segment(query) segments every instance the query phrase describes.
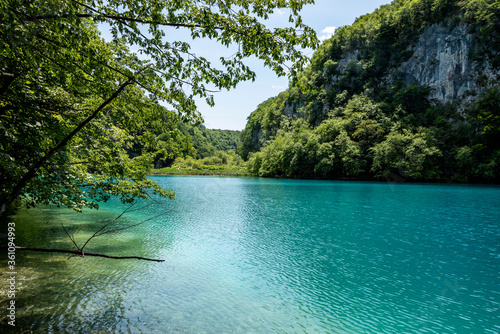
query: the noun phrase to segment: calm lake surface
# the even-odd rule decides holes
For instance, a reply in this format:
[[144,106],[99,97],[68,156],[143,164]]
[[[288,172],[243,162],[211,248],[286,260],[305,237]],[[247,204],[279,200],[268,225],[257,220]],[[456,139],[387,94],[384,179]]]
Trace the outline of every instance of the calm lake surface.
[[[16,329],[31,329],[54,332],[82,332],[101,331],[160,333],[500,333],[500,187],[482,186],[286,180],[250,178],[194,177],[165,176],[152,178],[165,188],[176,190],[176,200],[166,202],[167,214],[128,230],[94,239],[86,251],[118,255],[135,255],[164,259],[163,263],[95,258],[69,258],[65,255],[27,252],[17,252]],[[72,245],[62,228],[62,223],[80,244],[103,224],[122,212],[125,207],[115,200],[98,210],[79,214],[63,209],[47,208],[24,211],[15,216],[17,245],[71,249]],[[131,223],[157,215],[166,209],[152,206],[128,214],[121,224]],[[6,252],[1,259],[2,282],[7,278]],[[6,329],[5,319],[6,297],[3,291],[1,307],[2,325]]]

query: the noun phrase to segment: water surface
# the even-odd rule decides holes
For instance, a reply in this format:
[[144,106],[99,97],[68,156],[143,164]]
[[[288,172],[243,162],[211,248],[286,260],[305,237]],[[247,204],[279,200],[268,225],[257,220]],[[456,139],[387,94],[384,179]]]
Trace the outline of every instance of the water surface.
[[[64,330],[71,332],[104,331],[158,333],[500,333],[500,188],[486,186],[401,184],[207,177],[170,177],[153,177],[162,186],[176,191],[176,201],[170,201],[162,208],[155,206],[129,214],[121,224],[137,222],[167,210],[165,215],[136,227],[92,241],[87,250],[116,255],[135,255],[164,259],[162,263],[94,258],[69,258],[65,255],[24,252],[17,253],[18,286],[20,290],[16,296],[18,328],[57,332]],[[100,226],[120,213],[126,207],[115,201],[105,205],[99,210],[78,214],[63,209],[45,208],[21,212],[12,218],[16,223],[18,244],[54,248],[71,248],[71,243],[61,226],[62,223],[80,244]],[[6,254],[2,253],[2,279],[5,280]],[[3,311],[8,303],[5,299],[1,304]]]

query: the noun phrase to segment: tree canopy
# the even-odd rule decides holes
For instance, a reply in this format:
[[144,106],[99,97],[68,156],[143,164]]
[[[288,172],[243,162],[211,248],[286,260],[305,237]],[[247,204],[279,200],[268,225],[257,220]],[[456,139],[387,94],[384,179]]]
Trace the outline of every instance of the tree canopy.
[[[492,32],[500,30],[500,2],[493,0],[394,0],[391,4],[382,6],[372,13],[360,17],[350,26],[339,28],[333,37],[325,41],[312,56],[310,65],[297,75],[285,92],[260,104],[250,116],[242,135],[238,153],[248,161],[249,168],[255,175],[303,178],[346,178],[427,181],[500,182],[499,84],[497,79],[500,67],[500,35]],[[450,30],[463,23],[473,38],[469,54],[479,69],[488,63],[491,79],[482,73],[469,73],[481,89],[467,92],[467,99],[438,103],[430,98],[431,87],[416,82],[407,84],[400,76],[398,66],[412,58],[414,44],[426,27],[439,23]]]
[[[213,91],[233,88],[239,81],[255,79],[255,73],[245,63],[246,58],[256,56],[279,75],[296,74],[306,59],[299,49],[317,46],[315,32],[301,21],[299,10],[314,0],[227,0],[223,1],[169,0],[32,0],[0,0],[0,7],[0,213],[4,214],[16,199],[22,199],[29,205],[53,203],[78,209],[98,206],[98,202],[118,194],[124,202],[131,202],[137,197],[149,197],[149,191],[165,196],[174,196],[146,178],[145,172],[152,162],[158,147],[158,134],[175,133],[177,120],[182,119],[196,123],[202,121],[194,101],[201,97],[213,106]],[[234,55],[214,63],[191,51],[189,40],[171,40],[169,29],[183,29],[188,31],[191,39],[206,38],[235,49]],[[273,10],[284,7],[290,10],[290,27],[270,29],[264,24]],[[127,152],[139,139],[144,151],[132,158]],[[99,26],[110,28],[111,40],[105,41],[99,33]],[[131,45],[138,51],[130,52]]]

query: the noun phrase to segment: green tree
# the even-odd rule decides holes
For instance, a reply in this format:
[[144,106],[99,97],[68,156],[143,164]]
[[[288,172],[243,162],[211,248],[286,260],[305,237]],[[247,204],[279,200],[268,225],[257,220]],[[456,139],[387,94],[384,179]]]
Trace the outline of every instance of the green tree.
[[390,173],[416,180],[434,180],[438,178],[439,174],[438,167],[434,160],[442,154],[438,147],[435,139],[432,133],[428,129],[420,128],[414,133],[406,129],[393,131],[387,135],[384,141],[371,148],[373,155],[373,162],[372,171],[376,173],[380,177],[386,177]]
[[[299,13],[303,5],[313,0],[285,1],[266,0],[258,1],[232,0],[228,1],[112,0],[83,1],[63,0],[0,0],[0,182],[0,215],[4,214],[16,199],[24,199],[29,205],[53,203],[78,209],[97,206],[97,202],[119,194],[124,202],[131,202],[137,197],[149,197],[148,188],[163,196],[173,196],[146,178],[145,172],[155,157],[155,151],[159,146],[158,134],[172,129],[164,125],[178,118],[195,122],[201,120],[194,101],[198,96],[213,105],[212,91],[233,88],[239,81],[255,79],[255,73],[244,63],[247,57],[256,56],[279,75],[285,75],[289,63],[291,76],[299,70],[305,59],[299,48],[316,47],[317,40],[313,30],[302,23]],[[186,29],[192,39],[207,38],[237,50],[231,58],[220,58],[218,65],[211,63],[205,58],[192,52],[188,41],[169,39],[168,29]],[[269,29],[263,23],[275,9],[286,6],[290,11],[290,27]],[[131,157],[126,153],[134,144],[133,135],[139,133],[143,149],[137,157]],[[97,26],[104,23],[110,28],[112,40],[108,42],[101,39]],[[130,52],[128,45],[139,50],[134,53]]]
[[472,122],[476,125],[477,129],[480,134],[479,140],[486,145],[495,150],[500,149],[500,102],[500,85],[491,89],[484,91],[478,99],[467,108],[467,112],[469,115]]

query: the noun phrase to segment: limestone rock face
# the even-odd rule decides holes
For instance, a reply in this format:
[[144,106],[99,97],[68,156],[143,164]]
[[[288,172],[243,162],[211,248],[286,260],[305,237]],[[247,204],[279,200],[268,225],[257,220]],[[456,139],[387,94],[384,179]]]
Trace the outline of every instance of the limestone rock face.
[[[436,104],[452,102],[459,112],[463,112],[468,103],[474,101],[483,91],[498,86],[500,79],[500,66],[494,67],[490,61],[490,57],[498,58],[492,49],[489,56],[478,53],[484,46],[479,44],[480,33],[463,21],[458,15],[442,22],[427,25],[417,37],[399,36],[403,38],[412,38],[412,41],[401,54],[383,54],[384,60],[371,73],[377,77],[365,75],[372,65],[370,57],[369,40],[365,40],[358,45],[348,45],[340,56],[336,50],[334,59],[323,58],[325,62],[331,59],[333,71],[327,70],[323,63],[323,69],[316,69],[317,73],[327,73],[328,77],[320,83],[321,87],[313,87],[320,92],[314,101],[309,99],[303,92],[301,98],[285,101],[281,114],[289,119],[305,118],[309,115],[326,115],[333,110],[332,97],[341,99],[341,90],[347,91],[351,88],[358,93],[364,90],[367,79],[377,83],[372,86],[386,88],[389,92],[399,81],[408,86],[413,85],[430,87],[429,102]],[[257,143],[262,142],[263,131],[255,131],[253,140]],[[277,129],[265,129],[272,135],[276,134]],[[310,118],[311,125],[316,126],[315,119]]]
[[[451,101],[465,102],[469,100],[471,95],[479,93],[483,90],[491,87],[499,81],[500,73],[492,69],[491,65],[488,61],[473,59],[472,55],[476,48],[474,35],[470,33],[466,24],[453,25],[446,23],[429,25],[414,44],[407,49],[412,52],[411,58],[394,68],[388,69],[387,74],[383,79],[387,84],[396,80],[401,80],[407,85],[416,84],[431,87],[430,100],[439,103]],[[357,63],[357,51],[345,55],[339,62],[338,71],[343,74],[348,64]],[[332,82],[336,82],[339,78],[332,78]],[[363,66],[359,62],[357,66]]]
[[474,47],[474,40],[464,23],[452,28],[439,24],[435,24],[426,28],[415,45],[409,49],[413,51],[411,59],[400,65],[397,70],[404,78],[404,82],[408,85],[415,83],[430,86],[432,90],[429,97],[437,102],[444,102],[457,99],[462,100],[467,92],[472,92],[480,90],[477,83],[478,71],[481,66],[470,58]]

